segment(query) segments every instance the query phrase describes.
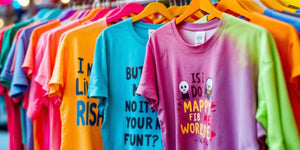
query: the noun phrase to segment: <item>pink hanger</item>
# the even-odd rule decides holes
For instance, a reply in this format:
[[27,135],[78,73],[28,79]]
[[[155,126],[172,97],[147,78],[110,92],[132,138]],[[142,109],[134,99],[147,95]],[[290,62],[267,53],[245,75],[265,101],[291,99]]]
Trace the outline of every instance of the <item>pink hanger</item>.
[[143,11],[144,7],[141,4],[137,3],[129,3],[125,5],[121,8],[121,10],[120,11],[113,15],[111,15],[106,19],[107,23],[116,22],[116,21],[121,19],[126,16],[130,16],[132,14],[138,14]]
[[100,10],[90,21],[95,21],[99,19],[104,17],[110,10],[111,12],[111,9],[109,8],[104,8]]
[[121,8],[115,8],[113,9],[112,9],[106,17],[106,18],[112,16],[118,12]]

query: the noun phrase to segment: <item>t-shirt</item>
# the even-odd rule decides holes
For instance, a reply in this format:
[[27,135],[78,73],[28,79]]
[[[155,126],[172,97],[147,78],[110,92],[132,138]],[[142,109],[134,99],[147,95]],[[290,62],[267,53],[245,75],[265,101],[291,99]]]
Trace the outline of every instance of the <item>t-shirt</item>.
[[282,14],[279,13],[272,9],[265,9],[263,13],[263,14],[276,19],[283,21],[292,25],[293,25],[298,32],[299,34],[300,30],[300,20],[294,17],[288,15]]
[[100,98],[99,105],[100,114],[104,115],[103,123],[101,128],[101,132],[104,146],[104,149],[118,150],[121,149],[144,149],[142,150],[153,149],[158,150],[163,149],[161,139],[161,133],[157,116],[157,112],[152,112],[148,105],[147,101],[142,97],[134,93],[139,83],[143,66],[147,42],[150,34],[162,25],[150,24],[140,22],[132,23],[131,18],[111,26],[105,29],[98,38],[95,50],[94,60],[89,84],[88,95],[91,97]]
[[3,68],[1,72],[1,76],[0,80],[2,85],[7,88],[10,89],[11,82],[12,78],[12,72],[11,74],[10,70],[13,60],[14,55],[17,47],[17,43],[19,39],[19,37],[22,31],[27,28],[30,24],[19,29],[15,35],[13,39],[13,42],[9,50],[8,49],[8,54],[4,63]]
[[28,47],[27,52],[25,56],[24,62],[22,66],[22,69],[26,72],[28,77],[30,78],[32,73],[33,64],[33,60],[34,52],[36,48],[36,46],[40,36],[45,32],[51,29],[60,25],[60,21],[59,20],[55,20],[50,22],[49,23],[36,28],[32,33]]
[[60,101],[58,101],[58,97],[57,96],[50,98],[47,97],[50,90],[48,84],[50,80],[52,73],[55,61],[57,49],[60,42],[60,37],[64,32],[76,27],[80,25],[79,21],[75,21],[62,25],[51,30],[47,31],[47,34],[43,34],[41,38],[43,39],[47,39],[47,40],[42,50],[44,51],[43,54],[42,58],[39,64],[39,66],[35,80],[39,85],[37,88],[41,88],[42,94],[39,94],[41,97],[37,99],[37,101],[41,101],[43,104],[42,99],[43,100],[47,101],[48,105],[47,105],[49,110],[50,128],[50,150],[56,150],[60,149],[61,141],[61,126],[60,111],[59,109],[60,105]]
[[[1,53],[1,49],[3,40],[4,32],[13,26],[15,24],[12,24],[8,25],[5,27],[1,29],[0,34],[0,55]],[[3,95],[5,91],[5,89],[0,83],[0,95]],[[0,70],[1,72],[1,68]]]
[[[282,113],[280,113],[281,123],[283,127],[282,132],[283,130],[285,146],[289,149],[294,149],[299,146],[299,142],[297,142],[299,138],[299,134],[295,132],[297,129],[295,122],[296,118],[299,130],[300,118],[300,110],[298,109],[300,105],[298,98],[291,95],[298,95],[293,88],[297,90],[297,86],[293,85],[292,80],[297,81],[300,73],[297,69],[300,63],[300,62],[296,60],[300,60],[300,56],[299,45],[299,37],[296,35],[298,34],[294,27],[286,23],[276,20],[272,18],[261,15],[257,13],[258,14],[253,14],[251,21],[253,23],[261,26],[267,29],[271,33],[274,38],[282,64],[282,68],[284,72],[285,79],[293,109],[294,113],[291,111],[291,105],[289,101],[285,100],[281,101],[279,107],[281,107],[280,110],[286,110]],[[280,129],[277,129],[265,122],[264,125],[265,128],[269,128],[269,130],[274,130],[274,133]],[[273,141],[266,141],[270,145],[274,145]],[[278,32],[278,28],[284,30],[283,32]],[[294,76],[292,76],[292,72],[296,72]],[[271,117],[277,120],[277,117]],[[199,23],[198,21],[195,23]],[[269,114],[272,115],[272,113]]]
[[[13,26],[15,24],[11,24],[6,26],[0,30],[0,48],[1,50],[3,40],[4,32]],[[0,53],[1,55],[1,51],[0,49]]]
[[102,149],[102,141],[100,129],[101,125],[101,117],[98,112],[97,105],[98,100],[96,99],[87,97],[87,89],[91,68],[92,67],[94,50],[97,38],[103,29],[107,26],[105,19],[103,19],[98,21],[76,28],[67,32],[59,47],[57,52],[52,76],[49,83],[50,91],[49,96],[57,95],[60,97],[61,103],[60,112],[62,124],[62,134],[61,149],[66,149],[79,150],[83,149],[90,150],[97,150]]
[[[14,68],[15,64],[16,52],[14,55],[12,66],[10,70],[12,74],[14,72]],[[32,23],[29,25],[25,27],[28,28],[32,26],[37,25],[41,23],[40,21],[36,21]],[[46,22],[47,22],[47,21],[46,20]],[[27,49],[27,48],[26,47],[26,49]]]
[[60,21],[56,20],[43,25],[38,27],[33,30],[30,39],[25,57],[22,66],[22,68],[31,80],[29,85],[25,85],[27,82],[23,82],[23,89],[29,89],[28,103],[27,116],[33,121],[34,143],[34,149],[38,149],[47,150],[49,149],[49,140],[50,136],[49,129],[49,112],[46,107],[41,104],[37,103],[36,97],[39,97],[39,92],[37,92],[38,88],[37,89],[38,84],[34,81],[36,74],[42,55],[39,51],[40,47],[44,45],[47,39],[40,39],[41,35],[47,31],[54,28],[60,26]]
[[2,69],[6,60],[6,58],[8,54],[14,37],[18,30],[23,27],[31,23],[32,21],[33,23],[33,19],[30,19],[30,20],[17,23],[12,27],[10,29],[6,30],[3,36],[3,40],[1,49],[0,64],[0,69]]
[[300,14],[299,13],[295,13],[283,10],[282,9],[281,13],[291,16],[295,17],[300,18]]
[[[6,54],[5,58],[1,59],[3,62],[2,66],[4,66],[4,67],[1,73],[1,81],[2,85],[9,89],[10,85],[11,75],[9,70],[11,63],[16,47],[17,40],[21,32],[30,22],[26,22],[21,22],[12,27],[6,31],[5,32],[3,37],[4,41],[1,51],[1,57]],[[21,120],[20,104],[16,102],[20,101],[19,100],[13,99],[8,96],[8,91],[6,90],[5,98],[5,102],[7,114],[7,118],[8,122],[7,123],[8,131],[10,135],[10,140],[9,138],[10,144],[10,149],[15,150],[13,149],[18,150],[22,148],[22,140],[26,138],[22,136],[25,135],[23,131],[22,133]],[[13,44],[9,43],[13,40]],[[9,53],[8,57],[7,53]],[[9,57],[8,59],[6,58]]]
[[16,103],[10,98],[7,91],[4,95],[6,109],[7,115],[7,127],[9,135],[9,149],[12,150],[21,150],[23,149],[22,142],[22,132],[21,128],[20,109],[20,105]]
[[[177,27],[174,20],[152,34],[148,43],[145,62],[140,83],[136,93],[142,95],[148,100],[150,108],[157,111],[161,127],[164,149],[168,150],[183,149],[187,150],[202,149],[231,149],[263,149],[264,145],[260,141],[267,135],[268,140],[278,142],[273,145],[269,145],[269,149],[284,149],[283,136],[281,132],[282,127],[279,120],[279,101],[288,100],[288,96],[284,81],[279,58],[273,38],[265,29],[224,13],[221,20],[216,19],[202,24],[193,24],[185,23]],[[278,130],[274,133],[262,126],[267,120],[275,121],[269,124]],[[272,115],[266,113],[271,111]],[[269,117],[277,117],[276,119]]]
[[[300,50],[300,39],[297,32],[294,27],[286,23],[278,21],[268,17],[259,14],[255,14],[251,21],[251,22],[266,28],[272,35],[274,37],[280,58],[283,71],[290,98],[290,102],[285,99],[280,99],[283,100],[279,102],[280,112],[280,120],[282,124],[282,130],[284,138],[284,144],[287,149],[299,149],[300,147],[299,139],[300,119],[300,84]],[[269,130],[276,132],[280,129],[273,128],[272,123],[273,121],[268,122],[270,123],[264,122],[265,129],[268,125]],[[271,141],[266,141],[271,145],[276,144]],[[292,106],[294,112],[290,111]],[[281,32],[278,32],[278,29],[281,29]],[[279,120],[275,116],[274,119]],[[298,124],[298,134],[297,131],[297,126]],[[272,108],[272,105],[268,106]],[[269,114],[272,115],[271,111]],[[296,118],[296,123],[294,122]]]
[[39,26],[46,24],[49,21],[45,21],[45,22],[35,24],[31,26],[27,27],[21,32],[19,36],[15,53],[15,62],[17,63],[12,63],[12,67],[15,71],[12,75],[12,79],[10,89],[10,96],[16,98],[18,96],[22,97],[23,101],[22,103],[24,107],[20,109],[22,113],[21,113],[23,120],[23,126],[25,126],[26,147],[27,150],[33,150],[33,136],[32,121],[26,116],[27,109],[22,109],[27,108],[28,104],[28,93],[26,97],[24,94],[27,89],[27,87],[23,88],[22,83],[25,82],[28,84],[28,80],[26,75],[24,71],[22,70],[21,66],[23,62],[25,54],[27,50],[28,45],[30,36],[33,30]]
[[[13,63],[14,72],[12,80],[12,82],[10,90],[10,96],[15,98],[18,96],[23,96],[24,94],[28,89],[29,82],[26,74],[23,69],[22,71],[22,66],[27,49],[29,44],[29,40],[32,33],[34,29],[40,26],[44,25],[48,23],[48,21],[45,21],[38,24],[31,26],[27,28],[20,34],[18,42],[18,46],[15,55],[15,63]],[[25,109],[28,104],[25,104],[24,107]]]

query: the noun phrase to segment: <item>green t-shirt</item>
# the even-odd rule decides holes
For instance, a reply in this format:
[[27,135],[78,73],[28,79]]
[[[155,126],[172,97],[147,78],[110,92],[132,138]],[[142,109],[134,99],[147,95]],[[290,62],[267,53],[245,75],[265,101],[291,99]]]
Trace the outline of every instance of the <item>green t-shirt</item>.
[[0,64],[0,70],[2,70],[8,54],[10,50],[12,43],[13,40],[15,35],[16,35],[17,31],[23,27],[33,22],[35,20],[33,19],[29,19],[31,20],[24,21],[17,23],[12,27],[6,31],[4,33],[3,37],[3,41],[1,49]]
[[[272,43],[273,51],[269,54],[268,53],[264,54],[261,50],[259,55],[258,53],[257,56],[263,58],[267,55],[272,55],[273,56],[272,65],[263,70],[265,72],[259,77],[258,84],[258,93],[258,105],[257,109],[256,118],[263,126],[265,129],[267,134],[266,143],[270,149],[277,149],[300,150],[300,140],[290,101],[286,86],[280,59],[277,50],[276,45]],[[194,22],[195,23],[203,23],[208,21],[206,16]],[[235,34],[240,34],[237,28],[237,33]],[[260,62],[264,65],[266,63]]]

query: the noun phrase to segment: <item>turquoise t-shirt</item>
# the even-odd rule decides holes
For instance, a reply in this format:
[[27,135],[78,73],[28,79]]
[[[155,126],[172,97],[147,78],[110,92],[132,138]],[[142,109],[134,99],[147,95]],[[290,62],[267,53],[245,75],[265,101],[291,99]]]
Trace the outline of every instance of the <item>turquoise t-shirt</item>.
[[93,97],[100,98],[98,108],[99,106],[99,112],[104,115],[101,131],[104,149],[116,150],[125,149],[137,149],[148,150],[153,149],[158,150],[163,149],[162,145],[161,132],[156,112],[152,112],[147,102],[142,96],[138,96],[135,92],[139,83],[144,62],[146,46],[149,36],[153,31],[161,26],[156,24],[149,24],[141,22],[132,23],[130,18],[126,20],[111,26],[105,29],[98,38],[96,45],[93,65],[90,78],[88,96]]

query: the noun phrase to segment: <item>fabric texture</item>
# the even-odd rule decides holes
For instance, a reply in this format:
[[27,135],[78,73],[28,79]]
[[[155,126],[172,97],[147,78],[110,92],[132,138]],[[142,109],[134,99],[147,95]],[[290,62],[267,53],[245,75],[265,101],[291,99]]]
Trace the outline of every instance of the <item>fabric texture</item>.
[[[285,85],[281,66],[274,39],[265,29],[224,13],[220,21],[216,20],[201,24],[193,24],[185,23],[176,27],[174,20],[152,34],[148,43],[145,62],[141,79],[137,92],[148,100],[149,106],[154,110],[158,111],[158,116],[161,126],[164,150],[186,149],[223,149],[263,149],[264,147],[259,141],[266,136],[270,149],[285,149],[282,137],[282,127],[280,120],[279,102],[289,99]],[[168,38],[168,45],[164,42]]]

